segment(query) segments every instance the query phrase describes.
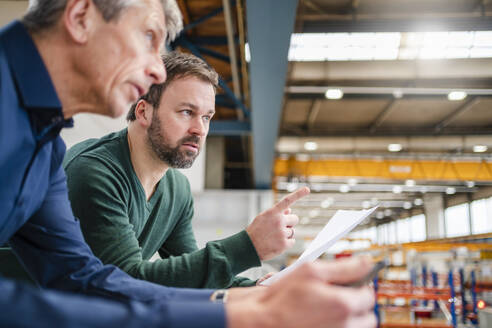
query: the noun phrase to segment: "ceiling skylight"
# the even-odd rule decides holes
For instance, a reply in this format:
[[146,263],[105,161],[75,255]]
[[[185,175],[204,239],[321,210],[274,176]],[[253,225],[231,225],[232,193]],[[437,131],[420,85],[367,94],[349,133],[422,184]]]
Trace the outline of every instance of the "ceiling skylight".
[[402,33],[398,32],[386,33],[302,33],[292,34],[289,55],[289,61],[339,61],[362,60],[397,60],[460,58],[492,58],[492,31],[473,31],[471,32],[418,32]]

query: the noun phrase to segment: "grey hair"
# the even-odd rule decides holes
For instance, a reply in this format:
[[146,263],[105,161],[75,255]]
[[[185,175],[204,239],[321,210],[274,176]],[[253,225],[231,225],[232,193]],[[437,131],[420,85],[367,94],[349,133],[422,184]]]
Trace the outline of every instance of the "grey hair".
[[161,0],[165,16],[167,35],[166,42],[169,43],[171,42],[179,35],[183,28],[183,20],[181,12],[175,0]]
[[[57,22],[66,6],[68,0],[29,0],[29,5],[26,13],[21,21],[30,32],[38,32],[53,26]],[[171,42],[179,34],[183,27],[182,20],[182,16],[178,6],[175,0],[160,0],[164,11],[166,24],[167,36],[166,41]],[[136,5],[141,4],[142,0],[92,0],[103,16],[104,20],[108,22],[112,20],[117,19],[124,9]]]

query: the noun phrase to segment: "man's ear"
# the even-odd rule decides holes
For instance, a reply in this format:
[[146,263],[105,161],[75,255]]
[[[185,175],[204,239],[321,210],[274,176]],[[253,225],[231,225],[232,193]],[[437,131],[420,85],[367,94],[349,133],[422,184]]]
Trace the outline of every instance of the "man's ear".
[[69,36],[77,43],[83,44],[87,42],[92,29],[95,28],[96,21],[100,15],[92,0],[69,0],[63,13],[62,22]]
[[137,103],[137,104],[135,108],[135,112],[136,122],[137,122],[141,125],[146,128],[148,128],[152,122],[153,108],[148,102],[142,99],[140,99]]

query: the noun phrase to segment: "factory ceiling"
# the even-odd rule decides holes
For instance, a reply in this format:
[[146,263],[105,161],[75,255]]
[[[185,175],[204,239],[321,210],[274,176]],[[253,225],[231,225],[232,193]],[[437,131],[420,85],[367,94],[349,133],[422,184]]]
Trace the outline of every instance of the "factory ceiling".
[[[235,157],[225,161],[225,170],[240,170],[241,178],[248,177],[250,187],[270,186],[278,191],[278,197],[300,185],[310,185],[314,194],[299,205],[298,211],[304,217],[309,217],[309,224],[323,224],[336,208],[361,208],[377,202],[385,209],[384,221],[423,212],[422,201],[427,193],[440,193],[451,203],[457,199],[465,200],[488,192],[492,177],[491,157],[492,139],[492,5],[489,1],[351,0],[298,0],[293,32],[287,52],[277,52],[282,45],[269,48],[258,56],[257,38],[265,38],[270,30],[277,28],[275,16],[267,16],[272,9],[260,1],[216,1],[179,1],[187,23],[194,27],[186,32],[188,40],[213,51],[206,50],[201,53],[219,72],[237,99],[233,101],[227,89],[218,99],[219,110],[210,134],[239,138],[241,143],[226,143],[226,153],[235,153]],[[286,59],[287,70],[279,109],[262,107],[262,102],[272,103],[265,96],[265,89],[275,100],[279,97],[266,76],[256,79],[252,74],[259,60],[264,71],[279,75],[282,84],[282,70],[274,70],[275,64]],[[269,128],[255,129],[259,121],[271,123]],[[248,23],[265,32],[259,37]],[[192,25],[200,21],[215,13],[214,17],[202,24]],[[232,40],[235,46],[217,41]],[[259,163],[255,158],[268,159]],[[255,15],[262,6],[264,12]],[[227,25],[228,14],[232,24]]]

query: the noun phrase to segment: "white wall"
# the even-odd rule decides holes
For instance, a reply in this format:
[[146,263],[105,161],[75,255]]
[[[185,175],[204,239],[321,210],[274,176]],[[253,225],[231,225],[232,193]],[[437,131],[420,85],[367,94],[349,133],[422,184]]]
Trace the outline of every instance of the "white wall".
[[20,18],[25,12],[28,6],[28,1],[0,1],[0,27],[5,25],[14,19]]
[[273,192],[270,190],[261,191],[255,190],[207,190],[194,193],[195,207],[195,215],[193,221],[193,225],[197,242],[199,247],[203,247],[208,241],[225,238],[244,229],[259,213],[273,205]]
[[100,115],[92,114],[87,114],[78,114],[73,117],[74,121],[74,127],[61,130],[61,135],[67,146],[68,149],[75,144],[90,138],[99,138],[109,133],[121,130],[127,126],[124,116],[115,119]]

